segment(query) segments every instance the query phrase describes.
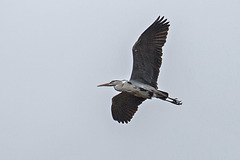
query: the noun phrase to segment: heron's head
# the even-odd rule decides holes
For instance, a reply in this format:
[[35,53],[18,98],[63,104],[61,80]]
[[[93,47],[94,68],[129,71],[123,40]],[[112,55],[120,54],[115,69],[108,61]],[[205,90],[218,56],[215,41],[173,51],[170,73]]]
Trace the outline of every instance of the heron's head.
[[111,82],[99,85],[96,87],[107,86],[115,86],[119,84],[122,84],[122,81],[120,80],[115,80],[111,81]]

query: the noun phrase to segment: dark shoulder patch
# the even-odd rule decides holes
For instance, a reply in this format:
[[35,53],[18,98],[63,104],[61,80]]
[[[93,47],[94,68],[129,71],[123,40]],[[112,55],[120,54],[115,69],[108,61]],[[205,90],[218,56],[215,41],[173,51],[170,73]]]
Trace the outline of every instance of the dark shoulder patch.
[[139,87],[139,90],[142,91],[148,91],[146,89]]
[[132,83],[128,81],[127,83],[132,85]]
[[151,99],[153,95],[153,92],[148,91],[148,94],[150,98]]

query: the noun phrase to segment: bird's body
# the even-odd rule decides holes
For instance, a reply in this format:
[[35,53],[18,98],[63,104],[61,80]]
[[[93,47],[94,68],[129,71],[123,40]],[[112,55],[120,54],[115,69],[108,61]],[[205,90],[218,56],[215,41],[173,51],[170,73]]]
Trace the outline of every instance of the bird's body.
[[147,99],[151,99],[153,97],[163,97],[161,98],[165,99],[169,96],[168,95],[166,92],[160,91],[149,85],[141,83],[142,82],[133,81],[135,80],[129,81],[125,80],[119,81],[121,80],[116,80],[113,82],[117,83],[114,87],[115,90],[122,92],[127,92],[135,96],[140,97]]
[[177,105],[181,105],[182,103],[176,99],[169,97],[167,92],[161,91],[157,89],[157,81],[159,73],[159,69],[162,63],[162,48],[166,40],[167,34],[169,27],[169,23],[166,19],[158,17],[156,21],[146,30],[142,34],[134,45],[132,50],[133,52],[133,68],[131,77],[130,81],[124,80],[114,80],[109,83],[103,84],[98,86],[114,86],[114,89],[121,92],[121,93],[112,98],[112,111],[113,119],[123,123],[127,123],[130,121],[137,109],[140,104],[147,99],[151,99],[153,97],[161,99],[172,103]]

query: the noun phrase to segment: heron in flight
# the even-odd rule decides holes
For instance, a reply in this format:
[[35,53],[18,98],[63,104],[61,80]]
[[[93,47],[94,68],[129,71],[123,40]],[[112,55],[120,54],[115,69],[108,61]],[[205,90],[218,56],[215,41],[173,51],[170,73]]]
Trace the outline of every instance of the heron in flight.
[[126,123],[130,122],[130,121],[137,110],[139,105],[144,101],[153,97],[161,99],[177,105],[181,105],[183,103],[175,98],[169,97],[168,93],[157,89],[157,81],[159,73],[159,69],[161,65],[162,61],[162,48],[165,44],[170,24],[164,17],[160,18],[160,15],[149,28],[145,30],[134,45],[132,49],[133,55],[133,67],[131,77],[129,81],[125,80],[114,80],[106,84],[98,85],[98,87],[103,86],[113,86],[115,90],[122,92],[112,98],[112,104],[111,108],[113,119],[117,121],[122,123]]

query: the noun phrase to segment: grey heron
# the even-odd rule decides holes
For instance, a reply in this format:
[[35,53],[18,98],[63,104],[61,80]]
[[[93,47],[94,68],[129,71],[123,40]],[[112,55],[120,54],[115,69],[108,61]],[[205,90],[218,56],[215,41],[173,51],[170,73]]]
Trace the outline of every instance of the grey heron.
[[144,101],[153,97],[161,99],[172,103],[177,105],[181,105],[183,103],[175,98],[169,97],[168,93],[157,89],[157,81],[160,67],[162,63],[162,48],[165,44],[170,24],[164,17],[160,18],[160,15],[141,35],[137,41],[134,45],[132,49],[133,55],[133,67],[131,77],[129,81],[125,80],[114,80],[108,83],[103,84],[97,86],[113,86],[115,90],[122,92],[112,98],[112,104],[111,108],[113,119],[119,122],[126,123],[130,121],[137,110],[139,105]]

